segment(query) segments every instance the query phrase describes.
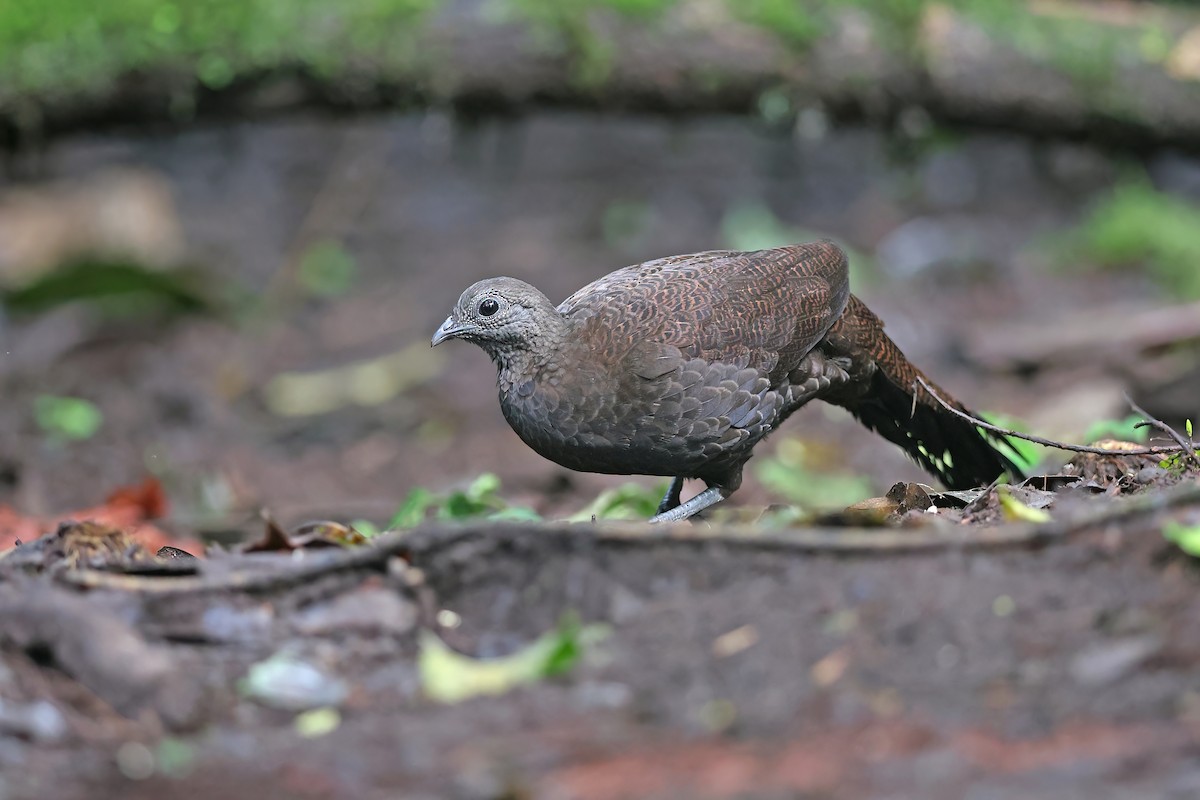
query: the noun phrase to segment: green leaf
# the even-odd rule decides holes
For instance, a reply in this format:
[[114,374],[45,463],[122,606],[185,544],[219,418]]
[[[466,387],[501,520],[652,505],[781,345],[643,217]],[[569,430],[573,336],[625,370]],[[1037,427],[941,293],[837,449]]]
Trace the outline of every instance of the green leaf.
[[489,515],[489,513],[501,511],[507,506],[497,493],[500,487],[500,479],[494,473],[482,473],[463,491],[451,492],[443,501],[438,511],[439,519],[460,520]]
[[382,531],[377,524],[370,520],[364,519],[357,519],[350,522],[350,527],[355,531],[364,537],[369,539],[379,535]]
[[542,521],[542,516],[532,509],[524,506],[510,506],[487,515],[487,520],[498,521]]
[[478,503],[484,503],[497,500],[496,495],[501,485],[499,477],[493,473],[482,473],[467,487],[466,496],[471,500]]
[[456,521],[484,517],[490,520],[537,521],[541,519],[540,515],[531,508],[519,506],[510,506],[498,494],[501,484],[500,479],[493,473],[483,473],[476,478],[463,490],[454,491],[444,496],[435,495],[426,489],[418,487],[412,490],[395,514],[389,524],[389,528],[407,528],[415,526],[425,519],[430,509],[436,509],[436,517],[441,520]]
[[1200,557],[1200,524],[1186,524],[1171,520],[1166,523],[1162,530],[1162,535],[1190,556]]
[[585,507],[568,518],[569,522],[586,522],[593,518],[615,520],[646,520],[657,512],[658,505],[666,490],[666,485],[651,490],[634,483],[628,483],[619,487],[604,491]]
[[335,707],[324,707],[307,711],[297,715],[293,722],[294,729],[299,736],[306,738],[318,738],[331,733],[339,727],[341,722],[340,712]]
[[479,516],[488,510],[488,506],[472,498],[465,491],[456,491],[449,494],[438,509],[437,518],[447,520],[461,520]]
[[389,528],[410,528],[423,521],[429,508],[436,503],[436,499],[432,493],[424,488],[418,487],[411,490],[394,515],[388,525]]
[[1028,522],[1038,524],[1051,521],[1051,515],[1043,509],[1037,509],[1027,505],[1013,495],[1009,486],[1003,485],[997,487],[997,495],[1003,515],[1007,520],[1014,521]]
[[136,317],[159,311],[178,314],[199,312],[210,313],[217,311],[217,304],[211,293],[212,277],[195,270],[177,269],[169,271],[149,269],[136,264],[105,261],[81,261],[64,265],[23,287],[4,292],[0,297],[5,305],[15,313],[36,314],[69,302],[85,301],[114,317]]
[[502,694],[519,685],[536,682],[546,677],[563,674],[576,666],[588,650],[608,634],[607,626],[597,625],[582,626],[574,615],[565,615],[556,630],[548,632],[517,652],[505,657],[490,659],[474,659],[451,650],[434,633],[421,630],[418,669],[424,691],[431,698],[442,703],[456,703],[476,696]]
[[85,440],[91,438],[99,429],[103,422],[103,413],[92,403],[82,398],[46,395],[35,397],[34,406],[35,419],[41,431],[54,438],[64,440]]

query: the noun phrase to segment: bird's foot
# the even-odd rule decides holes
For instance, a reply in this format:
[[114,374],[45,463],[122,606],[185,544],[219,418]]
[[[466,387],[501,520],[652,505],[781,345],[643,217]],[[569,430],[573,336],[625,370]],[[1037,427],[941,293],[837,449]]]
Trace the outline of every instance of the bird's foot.
[[667,511],[658,513],[648,521],[651,523],[668,522],[684,520],[712,506],[725,499],[731,492],[723,487],[712,486],[689,500]]
[[675,477],[659,505],[656,512],[657,515],[661,515],[680,506],[680,499],[684,481],[684,477]]

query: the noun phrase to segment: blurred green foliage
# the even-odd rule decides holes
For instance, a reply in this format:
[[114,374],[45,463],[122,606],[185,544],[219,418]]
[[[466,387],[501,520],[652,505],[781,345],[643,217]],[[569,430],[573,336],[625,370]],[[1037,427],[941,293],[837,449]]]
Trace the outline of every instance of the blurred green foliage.
[[741,3],[731,4],[737,14],[743,19],[770,30],[791,43],[806,46],[816,40],[824,32],[824,26],[821,20],[808,9],[794,0],[746,0]]
[[724,245],[735,250],[754,250],[770,248],[820,238],[820,235],[808,229],[790,225],[780,220],[769,207],[759,202],[738,202],[727,209],[721,221],[721,234]]
[[297,278],[301,287],[309,294],[322,297],[335,297],[346,293],[352,286],[357,269],[357,262],[341,243],[335,240],[322,240],[309,247],[304,253],[300,261]]
[[1083,438],[1086,443],[1091,444],[1103,439],[1113,439],[1126,442],[1145,443],[1149,437],[1148,428],[1137,426],[1144,421],[1142,416],[1134,414],[1119,420],[1103,420],[1093,423],[1086,431]]
[[[82,0],[6,0],[0,4],[0,101],[28,95],[54,96],[111,89],[120,77],[132,74],[164,74],[193,80],[210,89],[222,89],[240,78],[279,69],[298,68],[318,77],[333,78],[359,66],[389,74],[408,62],[425,29],[424,20],[449,0],[356,0],[340,4],[314,0],[111,0],[99,3]],[[1096,82],[1111,72],[1122,36],[1137,36],[1137,53],[1150,63],[1164,60],[1173,42],[1152,14],[1132,28],[1098,24],[1079,15],[1031,14],[1026,4],[1003,0],[941,0],[935,4],[953,9],[1028,56],[1054,64],[1070,75]],[[611,72],[614,51],[600,17],[611,14],[647,26],[675,5],[696,0],[485,0],[481,11],[495,23],[527,23],[541,49],[571,55],[574,79],[584,88],[603,84]],[[805,48],[829,34],[839,13],[856,8],[873,28],[878,42],[907,58],[919,58],[919,28],[932,0],[723,0],[728,12],[742,21],[766,29],[794,47]],[[186,113],[191,104],[187,92],[176,97],[177,113]]]
[[1161,534],[1169,541],[1191,556],[1200,558],[1200,525],[1190,524],[1172,520],[1165,523]]
[[[414,488],[401,504],[387,526],[393,529],[411,528],[430,518],[446,521],[457,521],[481,518],[491,520],[538,521],[542,517],[530,508],[511,504],[500,495],[501,481],[494,473],[482,473],[464,489],[439,495],[423,487]],[[603,492],[584,508],[569,517],[568,521],[576,522],[597,519],[620,520],[645,520],[653,516],[666,489],[665,485],[649,489],[633,483],[629,483]]]
[[[911,45],[913,36],[926,6],[934,0],[927,0],[827,0],[727,0],[729,7],[741,19],[772,31],[783,40],[800,47],[807,47],[829,32],[836,12],[855,7],[869,14],[867,18],[875,24],[880,41],[891,46]],[[992,0],[942,0],[942,4],[955,5],[978,2],[995,2]]]
[[624,252],[634,253],[647,239],[655,220],[655,211],[653,205],[643,200],[624,199],[610,202],[603,211],[601,223],[605,243],[611,248]]
[[103,422],[103,413],[90,401],[76,397],[41,395],[34,399],[34,417],[39,428],[53,441],[76,441],[89,439],[97,433]]
[[613,54],[611,45],[595,28],[595,11],[609,11],[647,23],[679,0],[493,0],[485,7],[497,22],[522,21],[531,25],[539,44],[543,49],[570,52],[574,56],[573,79],[584,88],[604,83],[611,71]]
[[[1031,14],[1026,4],[1002,0],[958,0],[957,8],[977,24],[1027,57],[1052,64],[1079,81],[1097,86],[1111,76],[1118,62],[1117,56],[1130,50],[1124,43],[1132,33],[1127,27],[1099,23],[1080,14],[1065,13],[1061,15]],[[1169,47],[1168,42],[1162,52],[1164,58]]]
[[654,489],[650,489],[634,483],[628,483],[616,488],[604,491],[591,503],[568,518],[569,522],[585,522],[592,519],[625,520],[647,520],[657,513],[658,506],[668,487],[664,484]]
[[127,73],[150,70],[190,72],[208,88],[221,89],[239,74],[300,65],[318,73],[337,71],[355,54],[391,58],[403,45],[402,35],[406,27],[436,6],[439,0],[369,0],[332,4],[319,0],[176,0],[114,0],[98,3],[81,0],[5,0],[0,7],[0,95],[38,93],[51,94],[101,89]]
[[871,496],[873,487],[869,478],[829,468],[812,448],[799,439],[782,439],[773,455],[751,462],[758,479],[771,490],[787,500],[798,504],[808,511],[824,511],[839,510]]
[[1077,228],[1055,242],[1052,248],[1057,261],[1071,268],[1147,268],[1166,290],[1181,299],[1200,299],[1200,207],[1181,198],[1156,190],[1145,178],[1125,179],[1094,205],[1089,215]]
[[115,318],[138,317],[160,314],[170,316],[186,313],[217,313],[223,304],[212,294],[212,280],[205,272],[181,268],[173,270],[150,269],[134,263],[118,261],[80,260],[69,263],[36,278],[25,286],[0,292],[0,303],[15,314],[36,314],[67,303],[85,302],[105,316]]
[[494,473],[483,473],[464,489],[451,492],[445,495],[438,495],[422,487],[414,488],[402,503],[389,523],[388,528],[406,528],[413,527],[431,516],[444,521],[458,521],[480,518],[491,520],[518,520],[535,521],[541,519],[540,515],[526,507],[509,505],[499,494],[500,480]]

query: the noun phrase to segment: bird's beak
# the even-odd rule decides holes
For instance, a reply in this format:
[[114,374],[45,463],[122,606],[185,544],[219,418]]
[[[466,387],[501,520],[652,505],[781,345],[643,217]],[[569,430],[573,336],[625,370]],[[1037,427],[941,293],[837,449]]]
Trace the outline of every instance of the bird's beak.
[[431,347],[439,344],[449,339],[459,337],[469,326],[457,325],[453,316],[447,318],[437,330],[431,340]]

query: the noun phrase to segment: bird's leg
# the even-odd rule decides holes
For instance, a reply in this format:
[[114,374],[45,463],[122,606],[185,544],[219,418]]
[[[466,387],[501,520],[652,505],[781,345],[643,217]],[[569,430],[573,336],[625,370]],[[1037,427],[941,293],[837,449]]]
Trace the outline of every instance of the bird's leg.
[[659,513],[648,521],[653,523],[677,521],[686,519],[710,507],[723,500],[731,494],[733,490],[722,486],[710,486],[705,490],[687,501],[667,511]]
[[659,505],[656,513],[660,515],[678,507],[684,482],[684,478],[681,476],[673,478],[671,484]]

